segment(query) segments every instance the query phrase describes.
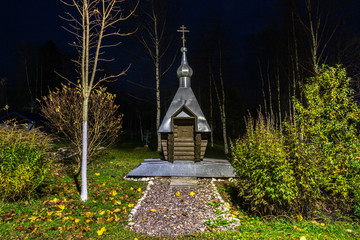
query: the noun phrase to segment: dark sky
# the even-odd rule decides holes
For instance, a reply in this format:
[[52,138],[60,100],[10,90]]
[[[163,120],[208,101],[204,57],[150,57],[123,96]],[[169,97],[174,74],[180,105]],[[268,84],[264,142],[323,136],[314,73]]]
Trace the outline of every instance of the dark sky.
[[[0,77],[6,77],[11,80],[15,70],[16,54],[22,42],[40,46],[49,40],[53,40],[60,49],[67,47],[67,42],[73,41],[72,36],[60,27],[66,23],[58,17],[68,8],[58,0],[17,0],[3,2],[0,11],[0,27],[1,31],[0,40]],[[196,39],[196,33],[199,29],[201,24],[206,24],[208,12],[213,11],[215,15],[218,15],[229,25],[232,32],[232,37],[241,44],[242,39],[245,39],[247,34],[256,32],[266,25],[274,14],[274,7],[276,0],[257,0],[249,1],[227,0],[223,1],[201,0],[193,1],[195,0],[172,0],[182,6],[182,13],[177,25],[185,24],[192,31],[189,37],[189,44]]]

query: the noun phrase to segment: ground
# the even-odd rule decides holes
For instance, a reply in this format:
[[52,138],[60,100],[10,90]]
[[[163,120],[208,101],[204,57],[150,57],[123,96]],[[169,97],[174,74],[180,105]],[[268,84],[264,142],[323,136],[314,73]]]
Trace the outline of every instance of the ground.
[[[129,144],[118,144],[97,157],[96,161],[89,165],[88,171],[89,183],[89,199],[86,203],[82,203],[73,178],[66,172],[54,168],[54,176],[41,194],[31,199],[14,202],[0,202],[0,239],[140,239],[159,239],[155,237],[129,230],[128,223],[129,214],[143,195],[148,182],[124,180],[124,176],[145,158],[158,157],[157,153],[145,147],[140,147]],[[251,216],[245,213],[233,198],[229,181],[216,183],[218,192],[223,195],[223,199],[230,205],[229,213],[240,220],[240,226],[233,230],[215,232],[215,225],[222,225],[221,221],[207,222],[205,233],[193,233],[179,236],[178,239],[311,239],[360,239],[360,225],[345,216],[340,222],[331,218],[323,217],[308,220],[297,218],[274,217],[260,218]],[[217,202],[206,203],[217,212]],[[161,237],[160,239],[172,239],[172,237]],[[189,193],[180,193],[186,196],[190,198]],[[156,209],[156,213],[161,213],[161,209]]]

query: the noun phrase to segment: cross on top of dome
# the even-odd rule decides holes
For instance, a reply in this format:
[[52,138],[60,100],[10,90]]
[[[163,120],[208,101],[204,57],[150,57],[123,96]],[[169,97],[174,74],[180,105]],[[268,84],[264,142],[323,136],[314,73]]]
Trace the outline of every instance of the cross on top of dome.
[[183,46],[185,49],[185,44],[186,40],[185,37],[185,33],[189,32],[191,31],[187,30],[185,26],[183,24],[178,31],[177,29],[177,32],[181,32],[182,34],[182,38]]

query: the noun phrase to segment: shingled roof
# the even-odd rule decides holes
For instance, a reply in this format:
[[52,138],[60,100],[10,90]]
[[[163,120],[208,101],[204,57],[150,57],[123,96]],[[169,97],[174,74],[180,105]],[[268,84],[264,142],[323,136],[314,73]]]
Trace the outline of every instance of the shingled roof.
[[[204,115],[194,94],[191,88],[191,77],[193,72],[191,68],[188,64],[186,56],[187,49],[184,47],[181,48],[182,56],[181,64],[177,71],[177,75],[179,78],[179,88],[176,93],[162,122],[162,123],[157,131],[161,133],[172,132],[171,125],[171,121],[172,117],[185,117],[190,116],[185,109],[185,107],[196,117],[197,121],[196,132],[211,132],[209,125]],[[184,111],[181,109],[184,108]]]

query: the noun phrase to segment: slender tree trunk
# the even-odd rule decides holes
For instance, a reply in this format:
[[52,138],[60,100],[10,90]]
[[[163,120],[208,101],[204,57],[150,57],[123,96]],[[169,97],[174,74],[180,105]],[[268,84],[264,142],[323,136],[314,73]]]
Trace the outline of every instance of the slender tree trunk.
[[259,58],[258,60],[259,70],[261,81],[262,90],[262,94],[264,102],[264,106],[265,114],[263,115],[267,116],[267,108],[266,97],[264,87],[264,80],[261,67]]
[[222,96],[220,99],[220,95],[216,85],[214,81],[214,85],[219,104],[221,121],[222,121],[223,138],[224,144],[224,148],[225,154],[228,154],[229,152],[227,136],[226,125],[226,121],[225,102],[225,94],[223,78],[222,71],[222,54],[220,46],[220,43],[219,46],[219,61],[220,59],[219,68],[219,76],[221,88],[221,92]]
[[143,128],[141,116],[140,112],[136,112],[138,113],[139,121],[140,129],[140,133],[141,141],[143,142],[144,141],[144,137]]
[[213,75],[212,68],[210,63],[210,61],[208,65],[209,69],[209,93],[210,111],[210,129],[211,127],[210,139],[211,147],[214,147],[214,142],[213,125],[213,106],[212,91],[212,87]]
[[[153,10],[154,30],[154,34],[155,40],[154,38],[155,46],[155,60],[156,80],[156,110],[157,108],[156,117],[156,130],[158,130],[160,126],[161,122],[161,109],[160,88],[160,77],[161,79],[160,72],[160,57],[159,46],[160,42],[159,41],[158,30],[158,26],[157,17],[155,13],[155,5],[152,10]],[[161,153],[161,133],[157,132],[157,151]]]
[[[161,110],[160,91],[160,79],[159,66],[159,62],[158,53],[159,55],[158,45],[156,45],[156,61],[155,65],[156,71],[156,101],[157,105],[156,110],[157,108],[156,117],[156,130],[158,130],[160,126],[161,118]],[[161,152],[161,133],[157,132],[157,151],[160,152]]]
[[83,202],[87,201],[88,197],[87,184],[87,152],[88,140],[87,136],[88,132],[88,103],[89,97],[85,95],[83,103],[83,124],[82,132],[83,136],[82,157],[81,177],[82,181],[81,188],[81,199]]
[[27,83],[30,95],[30,112],[32,113],[34,112],[33,105],[33,97],[30,85],[30,81],[29,76],[27,64],[27,59],[25,59],[25,70]]
[[87,144],[88,122],[88,109],[89,91],[89,80],[88,82],[89,74],[89,37],[90,33],[89,18],[88,5],[88,1],[86,0],[83,5],[83,15],[82,19],[83,23],[83,33],[82,56],[82,72],[81,79],[82,77],[83,99],[83,120],[82,137],[83,141],[82,152],[81,176],[82,180],[81,191],[81,201],[85,202],[88,198],[87,183],[87,148],[88,142]]
[[281,125],[282,120],[281,105],[281,95],[280,82],[279,63],[277,60],[276,76],[277,86],[278,108],[279,123],[278,123],[280,131],[282,131],[282,123]]
[[267,76],[269,95],[269,101],[270,113],[270,117],[272,121],[274,116],[273,115],[272,99],[272,93],[270,81],[269,65],[269,61],[268,59],[267,68]]
[[228,142],[227,137],[226,120],[225,103],[225,93],[223,84],[222,73],[220,73],[220,76],[222,88],[222,92],[223,100],[221,105],[222,105],[221,109],[221,113],[222,119],[221,117],[222,123],[223,132],[224,146],[225,154],[228,154],[229,152]]

